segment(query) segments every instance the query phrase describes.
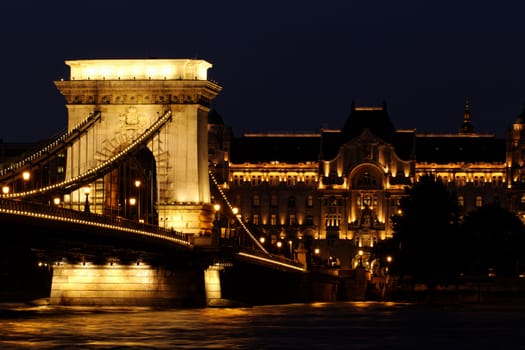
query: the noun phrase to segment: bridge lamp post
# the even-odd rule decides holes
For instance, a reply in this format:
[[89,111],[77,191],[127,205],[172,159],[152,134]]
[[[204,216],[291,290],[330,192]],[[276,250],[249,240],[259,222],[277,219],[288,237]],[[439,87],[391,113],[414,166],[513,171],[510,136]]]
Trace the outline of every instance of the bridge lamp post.
[[[230,221],[232,221],[232,219],[230,218],[228,218],[228,226],[227,230],[228,234],[228,238],[230,238],[231,240],[232,236],[231,231],[233,230],[234,232],[234,228],[231,228],[230,225]],[[232,210],[232,212],[234,215],[233,221],[236,218],[239,212],[239,209],[237,207],[233,207]]]
[[27,189],[27,184],[31,177],[31,173],[28,171],[24,171],[22,174],[22,178],[24,183],[23,187],[23,191],[26,191]]
[[281,254],[282,243],[281,241],[277,241],[276,243],[277,251],[278,249],[278,254]]
[[320,252],[321,254],[320,247],[319,249],[318,247],[314,249],[313,263],[317,265],[321,264],[320,263],[321,258],[320,257]]
[[53,200],[54,205],[59,206],[61,201],[59,197],[54,197]]
[[221,227],[220,229],[219,212],[221,207],[220,204],[216,203],[213,205],[214,211],[214,221],[213,225],[214,227],[214,231],[218,234],[216,235],[220,237],[220,233]]
[[2,192],[3,194],[7,194],[11,191],[10,190],[9,186],[5,185],[2,187]]
[[141,220],[141,181],[139,180],[135,180],[134,184],[137,189],[137,218],[139,222],[143,222],[143,220]]
[[89,198],[90,190],[90,186],[87,186],[85,187],[84,188],[85,201],[84,208],[84,212],[90,212]]
[[129,202],[130,206],[134,207],[137,203],[137,202],[136,198],[132,197],[130,199],[129,197]]

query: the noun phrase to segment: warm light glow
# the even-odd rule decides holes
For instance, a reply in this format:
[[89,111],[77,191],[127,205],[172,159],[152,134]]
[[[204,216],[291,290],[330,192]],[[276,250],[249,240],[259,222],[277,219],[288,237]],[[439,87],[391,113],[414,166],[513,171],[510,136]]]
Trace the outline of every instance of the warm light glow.
[[264,244],[265,242],[265,237],[260,237],[259,241]]
[[392,257],[391,256],[387,256],[386,261],[387,259],[388,264],[389,263],[392,261]]
[[133,206],[136,204],[136,198],[133,197],[129,199],[129,203],[132,207]]
[[232,213],[235,215],[237,215],[239,213],[239,209],[237,207],[233,207],[232,209]]
[[10,190],[8,186],[3,186],[2,189],[2,193],[4,194],[8,194]]
[[53,202],[55,205],[59,205],[60,203],[60,199],[59,197],[55,197],[53,200]]
[[135,187],[139,188],[141,185],[141,181],[139,180],[135,180],[134,184],[135,186]]
[[317,255],[321,254],[320,253],[320,249],[319,248],[315,248],[314,253]]
[[280,241],[279,240],[276,244],[278,248],[281,248],[282,246],[282,242]]
[[83,191],[85,195],[89,195],[90,193],[90,186],[87,186],[83,188]]
[[207,70],[213,66],[205,60],[189,59],[102,59],[100,60],[69,60],[65,62],[70,68],[70,74],[71,80],[147,80],[151,79],[164,80],[207,80]]
[[25,171],[22,173],[22,177],[24,181],[28,181],[30,179],[31,175],[29,171]]
[[358,252],[359,256],[362,256],[364,254],[363,250],[359,250]]
[[215,211],[217,212],[219,211],[221,207],[220,204],[216,203],[215,205],[214,203],[214,207],[213,205]]

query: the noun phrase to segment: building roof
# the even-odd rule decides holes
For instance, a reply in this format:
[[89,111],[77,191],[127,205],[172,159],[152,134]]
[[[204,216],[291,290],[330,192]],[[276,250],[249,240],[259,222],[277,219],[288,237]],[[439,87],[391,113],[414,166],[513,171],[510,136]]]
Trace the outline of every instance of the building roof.
[[386,103],[381,107],[357,107],[353,102],[351,111],[341,131],[342,137],[342,141],[347,141],[362,134],[365,129],[369,129],[372,133],[388,143],[394,143],[396,131],[386,109]]
[[468,162],[505,162],[506,158],[506,141],[503,139],[499,139],[492,135],[481,135],[477,134],[471,135],[440,135],[431,134],[427,135],[417,135],[415,148],[416,162],[435,163],[440,164]]
[[[291,163],[316,162],[320,160],[330,160],[336,157],[342,145],[359,136],[367,129],[374,135],[393,146],[398,157],[403,160],[415,159],[419,163],[434,163],[438,164],[459,163],[495,163],[504,163],[506,159],[506,140],[497,138],[492,134],[479,134],[475,132],[471,122],[469,104],[467,99],[463,122],[457,134],[417,134],[415,130],[396,130],[393,125],[387,112],[385,103],[382,107],[357,107],[353,102],[350,114],[341,130],[332,130],[322,129],[320,133],[310,134],[285,133],[275,134],[246,134],[239,138],[233,139],[230,160],[234,163],[256,163],[276,161]],[[523,113],[525,120],[525,109]]]
[[246,134],[241,138],[234,138],[232,142],[230,158],[231,162],[239,164],[247,162],[254,163],[258,163],[276,161],[291,163],[312,162],[317,162],[320,154],[320,138],[319,134]]
[[[326,160],[330,160],[337,156],[339,149],[344,143],[349,141],[346,135],[338,131],[324,131],[322,134],[320,159]],[[415,132],[411,130],[407,131],[398,131],[388,137],[390,138],[390,143],[395,149],[397,156],[404,160],[409,160],[412,156],[414,144]]]
[[208,114],[208,123],[214,125],[224,125],[224,123],[223,119],[219,113],[217,112],[215,108],[212,108]]

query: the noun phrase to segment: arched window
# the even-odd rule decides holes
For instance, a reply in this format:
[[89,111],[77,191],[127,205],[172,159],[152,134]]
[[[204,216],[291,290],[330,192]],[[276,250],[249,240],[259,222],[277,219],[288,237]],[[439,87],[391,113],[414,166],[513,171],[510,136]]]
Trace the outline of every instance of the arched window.
[[381,186],[381,176],[378,171],[373,168],[363,169],[357,173],[353,177],[352,182],[352,186],[356,189],[379,189]]

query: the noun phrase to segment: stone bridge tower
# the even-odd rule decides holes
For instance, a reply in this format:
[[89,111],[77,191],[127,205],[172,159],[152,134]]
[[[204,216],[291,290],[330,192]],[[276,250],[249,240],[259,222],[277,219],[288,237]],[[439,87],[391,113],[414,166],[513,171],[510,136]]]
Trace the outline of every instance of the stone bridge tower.
[[[200,234],[210,232],[212,219],[208,163],[207,119],[210,103],[220,93],[221,87],[207,79],[207,70],[212,66],[208,61],[192,59],[103,59],[98,60],[73,60],[64,62],[70,67],[70,80],[56,80],[55,84],[65,98],[68,115],[68,131],[72,130],[92,112],[98,111],[102,114],[100,120],[86,131],[79,140],[69,147],[67,154],[66,180],[76,177],[95,167],[125,149],[168,110],[172,116],[146,144],[153,157],[156,171],[155,202],[159,225],[186,233]],[[86,192],[85,202],[89,201],[91,211],[105,213],[114,193],[106,176],[91,184],[89,196]],[[63,200],[81,205],[85,195],[80,189]]]

